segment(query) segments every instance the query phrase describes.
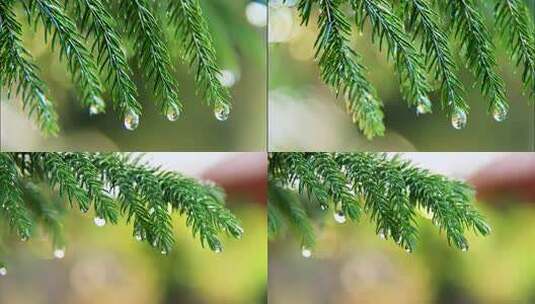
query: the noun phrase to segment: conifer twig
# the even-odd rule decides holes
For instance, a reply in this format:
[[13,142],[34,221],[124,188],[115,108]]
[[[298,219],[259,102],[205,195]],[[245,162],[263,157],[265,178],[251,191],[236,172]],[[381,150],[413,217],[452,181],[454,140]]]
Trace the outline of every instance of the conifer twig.
[[[100,66],[100,72],[105,71],[105,83],[110,83],[113,97],[113,103],[115,110],[119,112],[123,118],[129,111],[139,115],[141,111],[141,106],[136,99],[137,94],[137,90],[130,76],[132,73],[128,65],[126,56],[122,49],[121,41],[118,34],[115,29],[116,25],[111,15],[101,0],[67,0],[66,4],[67,6],[69,1],[74,1],[74,11],[78,21],[82,30],[93,35],[96,39],[93,43],[92,49],[97,51],[97,61]],[[100,109],[94,107],[90,114],[97,114]]]
[[404,28],[401,20],[394,12],[390,5],[385,0],[353,0],[351,1],[355,14],[355,20],[360,29],[364,28],[364,24],[368,18],[372,26],[373,40],[378,39],[379,46],[381,49],[384,41],[388,47],[387,53],[389,57],[395,61],[395,67],[399,75],[401,85],[401,89],[410,106],[417,106],[421,104],[428,104],[428,93],[430,89],[424,67],[419,54],[412,44]]
[[21,42],[21,26],[17,21],[13,12],[12,12],[14,0],[9,0],[0,2],[0,66],[2,69],[0,72],[0,91],[3,87],[7,87],[8,96],[12,93],[14,87],[16,86],[15,92],[22,95],[23,109],[27,112],[30,117],[35,116],[40,129],[46,134],[56,135],[59,131],[57,114],[52,103],[45,97],[46,87],[37,74],[38,69],[30,60],[30,55]]
[[[423,210],[440,231],[444,231],[450,244],[464,251],[468,250],[468,242],[465,236],[467,229],[481,235],[487,235],[492,231],[483,217],[473,206],[474,191],[465,183],[447,178],[419,168],[397,156],[391,157],[385,154],[371,153],[325,153],[321,152],[300,154],[296,156],[292,153],[270,153],[269,160],[270,197],[268,203],[273,205],[267,220],[276,221],[268,224],[271,239],[276,237],[286,225],[295,227],[298,236],[309,240],[304,245],[314,244],[314,229],[309,220],[314,209],[312,203],[310,210],[303,208],[300,201],[307,198],[313,202],[316,198],[309,193],[326,193],[326,198],[321,197],[319,210],[326,210],[330,205],[334,207],[334,218],[339,223],[344,223],[346,215],[353,221],[358,221],[361,217],[361,213],[355,211],[362,209],[362,215],[368,215],[376,227],[376,233],[383,239],[391,239],[408,252],[412,252],[416,247],[417,235],[416,219],[418,210]],[[354,209],[340,208],[340,201],[351,202]],[[305,179],[308,190],[295,189],[293,185],[302,183]],[[303,247],[303,256],[310,256],[311,247]],[[293,198],[286,192],[292,192],[302,195],[302,199]],[[300,166],[292,166],[291,158],[299,158]],[[290,214],[297,211],[298,216]],[[314,177],[317,182],[309,181]]]
[[[421,49],[424,50],[426,61],[429,68],[435,70],[434,77],[441,82],[442,105],[450,117],[455,113],[459,111],[468,112],[469,107],[464,100],[463,96],[464,92],[463,86],[456,74],[458,70],[450,50],[448,43],[448,38],[442,29],[441,18],[435,10],[429,0],[403,0],[405,9],[404,11],[405,19],[408,20],[409,27],[415,34],[419,34],[422,38],[422,45]],[[430,103],[426,100],[421,103],[418,109],[418,113],[425,113],[431,109],[426,106]]]
[[32,0],[28,2],[23,2],[28,18],[36,14],[35,25],[39,18],[45,29],[45,41],[51,36],[51,40],[52,46],[58,45],[60,49],[60,60],[65,56],[70,71],[78,85],[81,92],[81,104],[85,107],[97,109],[102,112],[106,105],[101,100],[102,90],[95,62],[82,42],[83,40],[75,24],[61,7],[60,3],[56,0]]
[[176,35],[182,43],[184,57],[192,67],[196,67],[195,77],[198,87],[203,93],[203,98],[208,105],[214,108],[216,116],[219,120],[227,120],[231,107],[230,100],[230,95],[228,91],[220,82],[218,76],[220,71],[216,63],[216,58],[215,51],[209,29],[204,16],[203,16],[199,0],[182,0],[180,1],[169,1],[168,8],[170,22],[174,25],[176,31]]
[[529,9],[523,1],[515,0],[496,0],[495,12],[496,18],[496,24],[499,29],[505,41],[507,46],[516,62],[517,66],[523,65],[522,80],[532,99],[535,99],[535,31],[532,20],[530,16]]
[[[503,121],[507,115],[509,106],[506,100],[505,91],[505,85],[503,80],[497,72],[497,63],[491,38],[484,24],[483,18],[473,0],[457,0],[448,2],[446,6],[450,14],[454,32],[456,37],[460,40],[460,44],[464,51],[467,63],[477,77],[480,83],[481,91],[489,100],[489,110],[497,121]],[[466,113],[459,112],[459,114],[465,118],[461,120],[461,126],[466,123]]]
[[375,90],[365,76],[365,69],[360,62],[360,56],[348,46],[351,27],[340,9],[341,0],[302,0],[299,5],[302,22],[307,25],[313,7],[319,2],[320,12],[318,19],[319,33],[315,43],[316,52],[315,57],[319,59],[320,74],[323,81],[344,97],[347,111],[365,135],[370,139],[376,136],[383,136],[385,128],[383,122],[382,104],[378,98]]
[[[215,252],[221,252],[223,248],[220,239],[220,234],[224,233],[235,238],[241,238],[244,232],[237,218],[224,206],[225,198],[221,189],[214,185],[202,183],[194,179],[185,177],[176,172],[166,171],[143,162],[142,158],[114,153],[0,153],[0,226],[4,220],[24,240],[33,237],[33,226],[42,226],[52,237],[56,257],[63,257],[65,240],[63,234],[62,216],[69,208],[77,208],[85,214],[93,206],[95,213],[94,223],[98,226],[103,226],[107,223],[116,224],[122,215],[128,223],[133,222],[135,239],[145,241],[159,250],[163,255],[168,253],[175,247],[171,214],[175,211],[186,218],[186,225],[191,229],[193,236],[199,239],[202,246],[206,246]],[[48,195],[44,195],[45,190],[53,194],[57,194],[60,199],[56,202],[52,202]]]
[[[136,55],[140,58],[140,63],[144,70],[144,74],[152,83],[152,88],[157,97],[161,112],[171,121],[178,119],[183,107],[178,95],[178,85],[174,76],[170,56],[165,41],[164,35],[159,21],[151,10],[151,6],[147,0],[134,0],[130,1],[121,1],[118,8],[122,15],[128,32],[131,38],[135,41],[134,46]],[[140,113],[133,113],[136,117]]]

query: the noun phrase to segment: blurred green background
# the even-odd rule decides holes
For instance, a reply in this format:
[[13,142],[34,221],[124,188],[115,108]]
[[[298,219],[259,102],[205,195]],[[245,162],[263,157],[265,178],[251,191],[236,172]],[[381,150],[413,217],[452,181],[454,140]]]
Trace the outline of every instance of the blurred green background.
[[[312,16],[308,27],[301,26],[295,7],[290,8],[277,5],[270,6],[269,39],[270,72],[269,79],[269,141],[270,151],[312,150],[317,151],[500,151],[523,151],[535,149],[534,140],[535,107],[528,104],[528,94],[524,95],[521,81],[522,69],[515,68],[503,44],[497,40],[497,30],[492,23],[492,1],[481,1],[484,5],[483,13],[488,16],[489,27],[496,43],[500,74],[504,78],[511,107],[508,119],[502,123],[495,122],[487,112],[488,103],[479,92],[479,86],[473,87],[474,77],[461,60],[459,52],[455,48],[454,55],[459,63],[461,80],[466,86],[466,99],[471,107],[467,128],[460,131],[454,130],[439,103],[438,83],[433,83],[434,90],[430,96],[435,105],[433,114],[417,117],[414,109],[410,109],[401,96],[398,83],[391,62],[387,62],[385,50],[381,54],[377,45],[371,43],[371,30],[368,22],[361,37],[355,28],[353,32],[352,45],[362,56],[364,65],[369,69],[369,78],[377,90],[385,105],[386,136],[369,141],[364,138],[346,113],[341,100],[336,100],[333,93],[320,79],[317,64],[313,59],[314,54],[313,45],[317,35],[316,16]],[[348,8],[348,19],[353,15]]]
[[[125,131],[122,122],[110,108],[105,115],[90,117],[87,110],[80,108],[76,92],[64,62],[59,62],[58,53],[51,53],[49,45],[44,44],[42,28],[35,32],[30,29],[21,10],[18,15],[24,27],[24,44],[30,51],[41,70],[40,75],[50,89],[49,96],[55,103],[61,119],[62,132],[58,138],[44,138],[33,124],[21,110],[20,99],[6,100],[6,96],[1,95],[1,146],[3,150],[31,150],[140,151],[264,151],[266,147],[266,30],[267,11],[264,4],[252,3],[247,0],[227,1],[209,0],[201,2],[213,36],[220,68],[225,72],[227,82],[231,87],[233,110],[229,120],[223,123],[216,120],[212,110],[203,103],[201,96],[197,94],[191,69],[179,57],[178,46],[181,42],[175,40],[169,27],[167,38],[172,59],[176,66],[175,74],[179,85],[180,95],[185,107],[181,118],[176,122],[170,122],[157,111],[150,88],[144,80],[137,59],[130,56],[129,60],[134,70],[134,79],[139,89],[139,100],[144,108],[140,126],[135,132]],[[104,98],[109,100],[109,91]]]
[[[532,255],[535,248],[535,199],[493,198],[477,201],[476,206],[487,219],[493,229],[489,237],[479,237],[471,233],[466,234],[471,245],[467,253],[450,247],[444,235],[439,233],[430,220],[420,216],[417,221],[419,236],[416,249],[413,253],[407,253],[391,240],[381,240],[376,234],[375,226],[364,216],[359,223],[336,224],[330,212],[317,218],[316,224],[318,241],[311,258],[306,259],[301,256],[300,240],[290,235],[282,239],[269,242],[269,291],[270,303],[283,304],[350,303],[369,304],[396,303],[400,304],[427,303],[461,304],[506,303],[535,303],[535,260]],[[460,154],[424,153],[414,153],[404,156],[433,171],[464,179],[474,176],[474,172],[483,167],[490,168],[497,165],[504,156],[473,153]],[[535,155],[511,155],[510,161],[529,158],[530,164],[535,164]],[[509,172],[503,180],[514,180],[519,177]],[[531,186],[535,183],[535,174],[531,174]]]
[[[267,237],[265,204],[251,199],[241,193],[234,193],[228,198],[227,206],[238,218],[246,232],[240,241],[222,235],[223,253],[217,254],[206,248],[202,248],[198,239],[194,239],[183,218],[174,213],[175,248],[165,256],[144,242],[139,242],[134,239],[131,224],[107,225],[100,228],[93,223],[93,215],[70,210],[65,219],[64,227],[67,242],[65,258],[54,260],[51,242],[45,235],[38,234],[25,243],[15,237],[10,239],[1,247],[10,249],[2,258],[7,264],[8,274],[0,278],[0,303],[23,304],[59,304],[126,303],[135,304],[158,303],[164,304],[179,303],[220,303],[237,304],[267,303]],[[148,159],[155,164],[163,165],[165,169],[174,169],[191,176],[202,176],[216,164],[229,160],[230,156],[224,153],[182,153],[178,154],[149,154]]]

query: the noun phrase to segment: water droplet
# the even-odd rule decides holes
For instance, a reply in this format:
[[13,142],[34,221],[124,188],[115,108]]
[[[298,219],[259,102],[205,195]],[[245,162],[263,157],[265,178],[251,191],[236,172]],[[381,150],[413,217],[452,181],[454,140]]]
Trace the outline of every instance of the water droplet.
[[303,245],[301,253],[304,258],[310,258],[312,255],[312,251],[308,247],[304,246]]
[[106,224],[106,220],[103,218],[97,216],[97,217],[94,218],[94,222],[96,226],[101,227],[105,225]]
[[220,121],[224,121],[228,120],[230,114],[230,110],[229,106],[225,105],[217,105],[214,111],[216,119]]
[[168,120],[172,122],[176,121],[179,117],[180,116],[180,112],[176,106],[175,105],[171,105],[167,110],[166,112],[166,116]]
[[338,204],[337,202],[334,212],[334,218],[336,222],[342,224],[346,222],[346,217],[344,212],[342,208],[342,204],[340,201]]
[[26,242],[28,240],[28,236],[24,235],[21,237],[21,240],[22,242]]
[[469,248],[468,244],[467,243],[463,241],[460,245],[460,248],[462,252],[467,252]]
[[321,205],[320,203],[320,208],[322,211],[326,211],[328,208],[328,206],[327,205],[322,203]]
[[422,115],[427,114],[431,112],[432,105],[430,99],[426,96],[422,96],[418,101],[417,108],[416,106],[416,111],[417,115]]
[[148,214],[151,215],[155,212],[155,211],[154,207],[152,207],[148,210]]
[[140,119],[138,114],[137,114],[131,110],[129,110],[126,114],[124,118],[124,126],[127,130],[132,131],[136,129],[139,125]]
[[89,109],[89,112],[90,116],[97,115],[104,112],[105,108],[105,104],[101,97],[97,97],[99,96],[94,96],[93,98],[94,102],[91,105]]
[[142,241],[143,239],[142,233],[140,231],[136,231],[138,232],[135,232],[135,236],[134,236],[137,241]]
[[215,245],[213,251],[217,254],[221,253],[222,251],[223,250],[221,245]]
[[498,122],[502,122],[506,119],[508,115],[508,111],[506,107],[501,105],[499,105],[495,107],[493,111],[493,118]]
[[461,110],[457,110],[452,116],[451,121],[452,126],[456,129],[459,130],[465,128],[467,124],[467,116],[465,112]]
[[7,268],[5,267],[0,267],[0,276],[4,276],[7,275]]
[[406,252],[408,253],[412,253],[412,250],[408,245],[405,249]]
[[162,250],[161,251],[162,256],[163,255],[167,255],[167,251],[164,249]]
[[65,254],[65,249],[63,248],[58,248],[56,249],[55,249],[53,253],[55,258],[60,259],[64,258]]
[[84,207],[80,207],[82,208],[80,209],[82,213],[87,213],[88,212],[88,208]]
[[334,212],[334,218],[336,222],[342,224],[346,222],[346,217],[343,211],[342,210],[338,210]]
[[384,229],[382,228],[380,229],[378,234],[380,239],[384,240],[388,237],[387,236]]

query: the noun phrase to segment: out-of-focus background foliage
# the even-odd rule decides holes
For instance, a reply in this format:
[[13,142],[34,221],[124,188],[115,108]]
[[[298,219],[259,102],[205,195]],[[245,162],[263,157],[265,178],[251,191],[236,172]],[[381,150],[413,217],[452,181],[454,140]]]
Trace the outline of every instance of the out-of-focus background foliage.
[[[371,44],[371,26],[367,23],[362,35],[354,28],[352,46],[362,55],[364,65],[368,68],[370,80],[376,88],[385,105],[386,136],[369,142],[351,122],[350,116],[346,115],[342,100],[336,100],[333,93],[320,79],[317,63],[313,61],[314,52],[313,45],[317,35],[316,16],[312,16],[308,27],[302,26],[296,9],[274,5],[270,6],[269,43],[270,72],[269,77],[269,141],[270,151],[312,150],[317,151],[518,151],[533,150],[535,114],[534,105],[528,105],[528,96],[522,94],[521,69],[517,69],[497,37],[497,31],[492,22],[492,1],[479,1],[485,4],[483,13],[489,16],[488,27],[495,38],[500,75],[504,78],[511,107],[508,119],[502,123],[495,122],[487,112],[488,103],[479,92],[479,86],[473,87],[474,78],[461,59],[456,48],[454,53],[460,68],[460,78],[466,88],[466,99],[471,107],[467,128],[460,131],[453,128],[441,108],[437,82],[433,84],[435,88],[430,97],[434,104],[433,114],[417,117],[414,109],[409,109],[406,102],[402,99],[397,78],[391,63],[386,60],[385,47],[381,53],[377,44]],[[348,7],[347,15],[350,19],[352,15]]]
[[[149,246],[134,239],[131,225],[107,225],[101,228],[94,226],[91,214],[81,215],[78,211],[67,215],[64,227],[67,239],[66,255],[62,260],[53,259],[53,250],[47,237],[35,237],[24,243],[17,239],[11,239],[7,245],[11,248],[5,260],[8,264],[8,274],[0,279],[0,303],[23,304],[41,304],[74,303],[78,304],[103,303],[129,303],[133,304],[162,303],[266,303],[267,261],[266,217],[265,202],[257,202],[235,192],[226,204],[242,223],[245,233],[242,241],[224,237],[222,241],[224,249],[220,255],[201,247],[199,241],[193,238],[183,219],[173,214],[176,240],[175,249],[165,257]],[[230,153],[201,153],[151,154],[146,158],[168,169],[174,169],[192,176],[204,176],[205,172],[218,163],[237,157]]]
[[[487,198],[477,203],[477,207],[487,218],[492,227],[492,234],[485,238],[469,234],[470,248],[466,253],[449,247],[444,236],[440,234],[430,221],[421,217],[418,221],[419,237],[416,250],[410,255],[390,241],[384,241],[375,235],[375,229],[366,218],[359,223],[337,224],[329,213],[318,225],[318,247],[313,250],[313,258],[306,259],[301,256],[300,241],[290,237],[269,243],[269,291],[270,303],[278,304],[353,303],[379,304],[386,303],[442,303],[446,304],[489,303],[535,303],[535,260],[533,254],[535,247],[535,201],[526,199],[499,199]],[[410,153],[404,156],[434,171],[461,178],[467,178],[483,167],[493,166],[506,156],[512,161],[529,158],[532,168],[535,163],[535,155],[521,155],[505,156],[501,154],[471,153]],[[503,179],[515,179],[514,174]],[[532,174],[532,183],[535,182],[535,174]]]
[[[201,95],[197,94],[191,69],[179,59],[178,42],[174,37],[170,26],[167,38],[172,59],[176,66],[175,74],[179,85],[180,95],[185,107],[180,119],[176,122],[170,122],[158,112],[152,100],[151,87],[145,83],[137,58],[128,59],[134,71],[134,80],[138,87],[140,101],[144,107],[140,126],[135,132],[125,131],[121,121],[110,108],[107,114],[90,118],[87,110],[80,108],[76,92],[64,62],[60,62],[57,53],[51,52],[49,44],[44,44],[42,27],[35,32],[29,27],[21,9],[19,16],[24,28],[24,44],[31,52],[41,70],[40,75],[50,88],[49,96],[55,103],[61,119],[62,132],[58,138],[44,138],[22,111],[20,99],[5,100],[7,96],[1,95],[1,146],[3,150],[27,150],[142,151],[264,151],[266,144],[266,28],[267,10],[265,4],[245,0],[229,1],[209,0],[201,2],[213,36],[220,68],[224,71],[224,82],[231,86],[233,109],[230,119],[223,123],[216,120],[212,110],[203,103]],[[105,97],[109,99],[109,92]]]

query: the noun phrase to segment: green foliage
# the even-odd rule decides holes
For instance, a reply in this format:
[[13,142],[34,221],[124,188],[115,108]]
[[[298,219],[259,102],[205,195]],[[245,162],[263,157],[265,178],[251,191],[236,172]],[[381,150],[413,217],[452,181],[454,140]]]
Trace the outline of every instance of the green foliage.
[[[174,122],[184,109],[178,94],[178,85],[175,78],[170,54],[166,44],[167,22],[177,30],[176,38],[180,40],[180,51],[184,53],[184,59],[196,69],[195,79],[206,103],[212,107],[218,119],[225,120],[230,112],[230,93],[221,85],[212,39],[198,0],[165,1],[129,0],[112,1],[96,0],[5,0],[0,5],[0,88],[21,95],[24,107],[29,116],[33,115],[44,133],[55,135],[59,132],[58,118],[54,111],[53,103],[46,98],[48,92],[37,74],[37,68],[31,61],[30,55],[24,48],[21,42],[22,31],[15,14],[20,3],[34,32],[40,24],[45,28],[45,40],[51,39],[52,50],[58,47],[60,59],[65,60],[77,86],[81,105],[89,109],[91,115],[102,113],[107,108],[103,98],[106,89],[110,91],[113,108],[129,130],[133,130],[138,126],[142,110],[137,98],[137,89],[132,79],[132,72],[128,64],[125,52],[130,41],[135,55],[143,69],[143,74],[150,82],[160,112]],[[168,14],[161,12],[168,9]]]
[[[238,221],[224,205],[224,193],[215,185],[201,183],[193,179],[143,163],[142,159],[123,154],[61,153],[0,153],[0,225],[7,226],[23,240],[31,238],[39,225],[51,238],[54,248],[61,249],[64,245],[62,216],[69,208],[78,209],[84,214],[93,208],[95,215],[94,221],[98,227],[108,223],[116,224],[121,217],[133,225],[134,235],[136,239],[145,241],[165,255],[174,248],[174,240],[172,226],[172,211],[186,217],[186,222],[203,247],[207,247],[216,252],[223,250],[219,237],[222,231],[235,238],[241,238],[243,231]],[[51,191],[58,198],[49,200]]]
[[390,157],[384,154],[370,153],[271,153],[269,159],[269,179],[270,183],[268,223],[270,239],[274,239],[290,226],[302,240],[304,249],[313,248],[315,241],[314,230],[311,221],[315,214],[333,207],[335,220],[343,224],[347,218],[356,222],[365,214],[375,223],[377,234],[384,239],[390,239],[409,252],[415,250],[417,238],[416,216],[423,212],[430,216],[434,225],[446,235],[449,244],[464,251],[469,248],[464,231],[471,230],[482,235],[488,235],[491,230],[485,220],[473,206],[474,196],[473,190],[465,183],[447,178],[416,167],[409,162],[397,157]]
[[[346,101],[347,110],[366,137],[371,138],[383,135],[385,130],[381,102],[371,83],[366,78],[366,71],[360,62],[362,57],[351,46],[350,39],[353,27],[345,13],[348,5],[354,15],[354,27],[363,32],[366,26],[371,26],[372,40],[382,49],[386,44],[387,55],[393,62],[400,81],[400,88],[409,105],[415,107],[418,115],[432,112],[432,103],[428,96],[431,90],[428,73],[440,84],[442,107],[454,127],[460,130],[466,126],[469,107],[464,98],[464,88],[457,75],[458,68],[452,53],[461,51],[469,69],[474,72],[483,94],[489,102],[489,111],[497,122],[502,122],[507,116],[509,107],[504,82],[498,73],[494,46],[490,30],[485,27],[484,1],[464,0],[447,1],[415,0],[387,1],[383,0],[300,0],[297,7],[303,24],[307,25],[317,10],[318,35],[315,46],[321,77],[325,83],[335,90],[337,96],[341,91]],[[495,23],[502,33],[501,37],[518,65],[523,65],[524,71],[522,79],[531,96],[535,96],[535,31],[525,3],[521,0],[495,0]],[[460,42],[454,46],[449,45],[450,38]]]

